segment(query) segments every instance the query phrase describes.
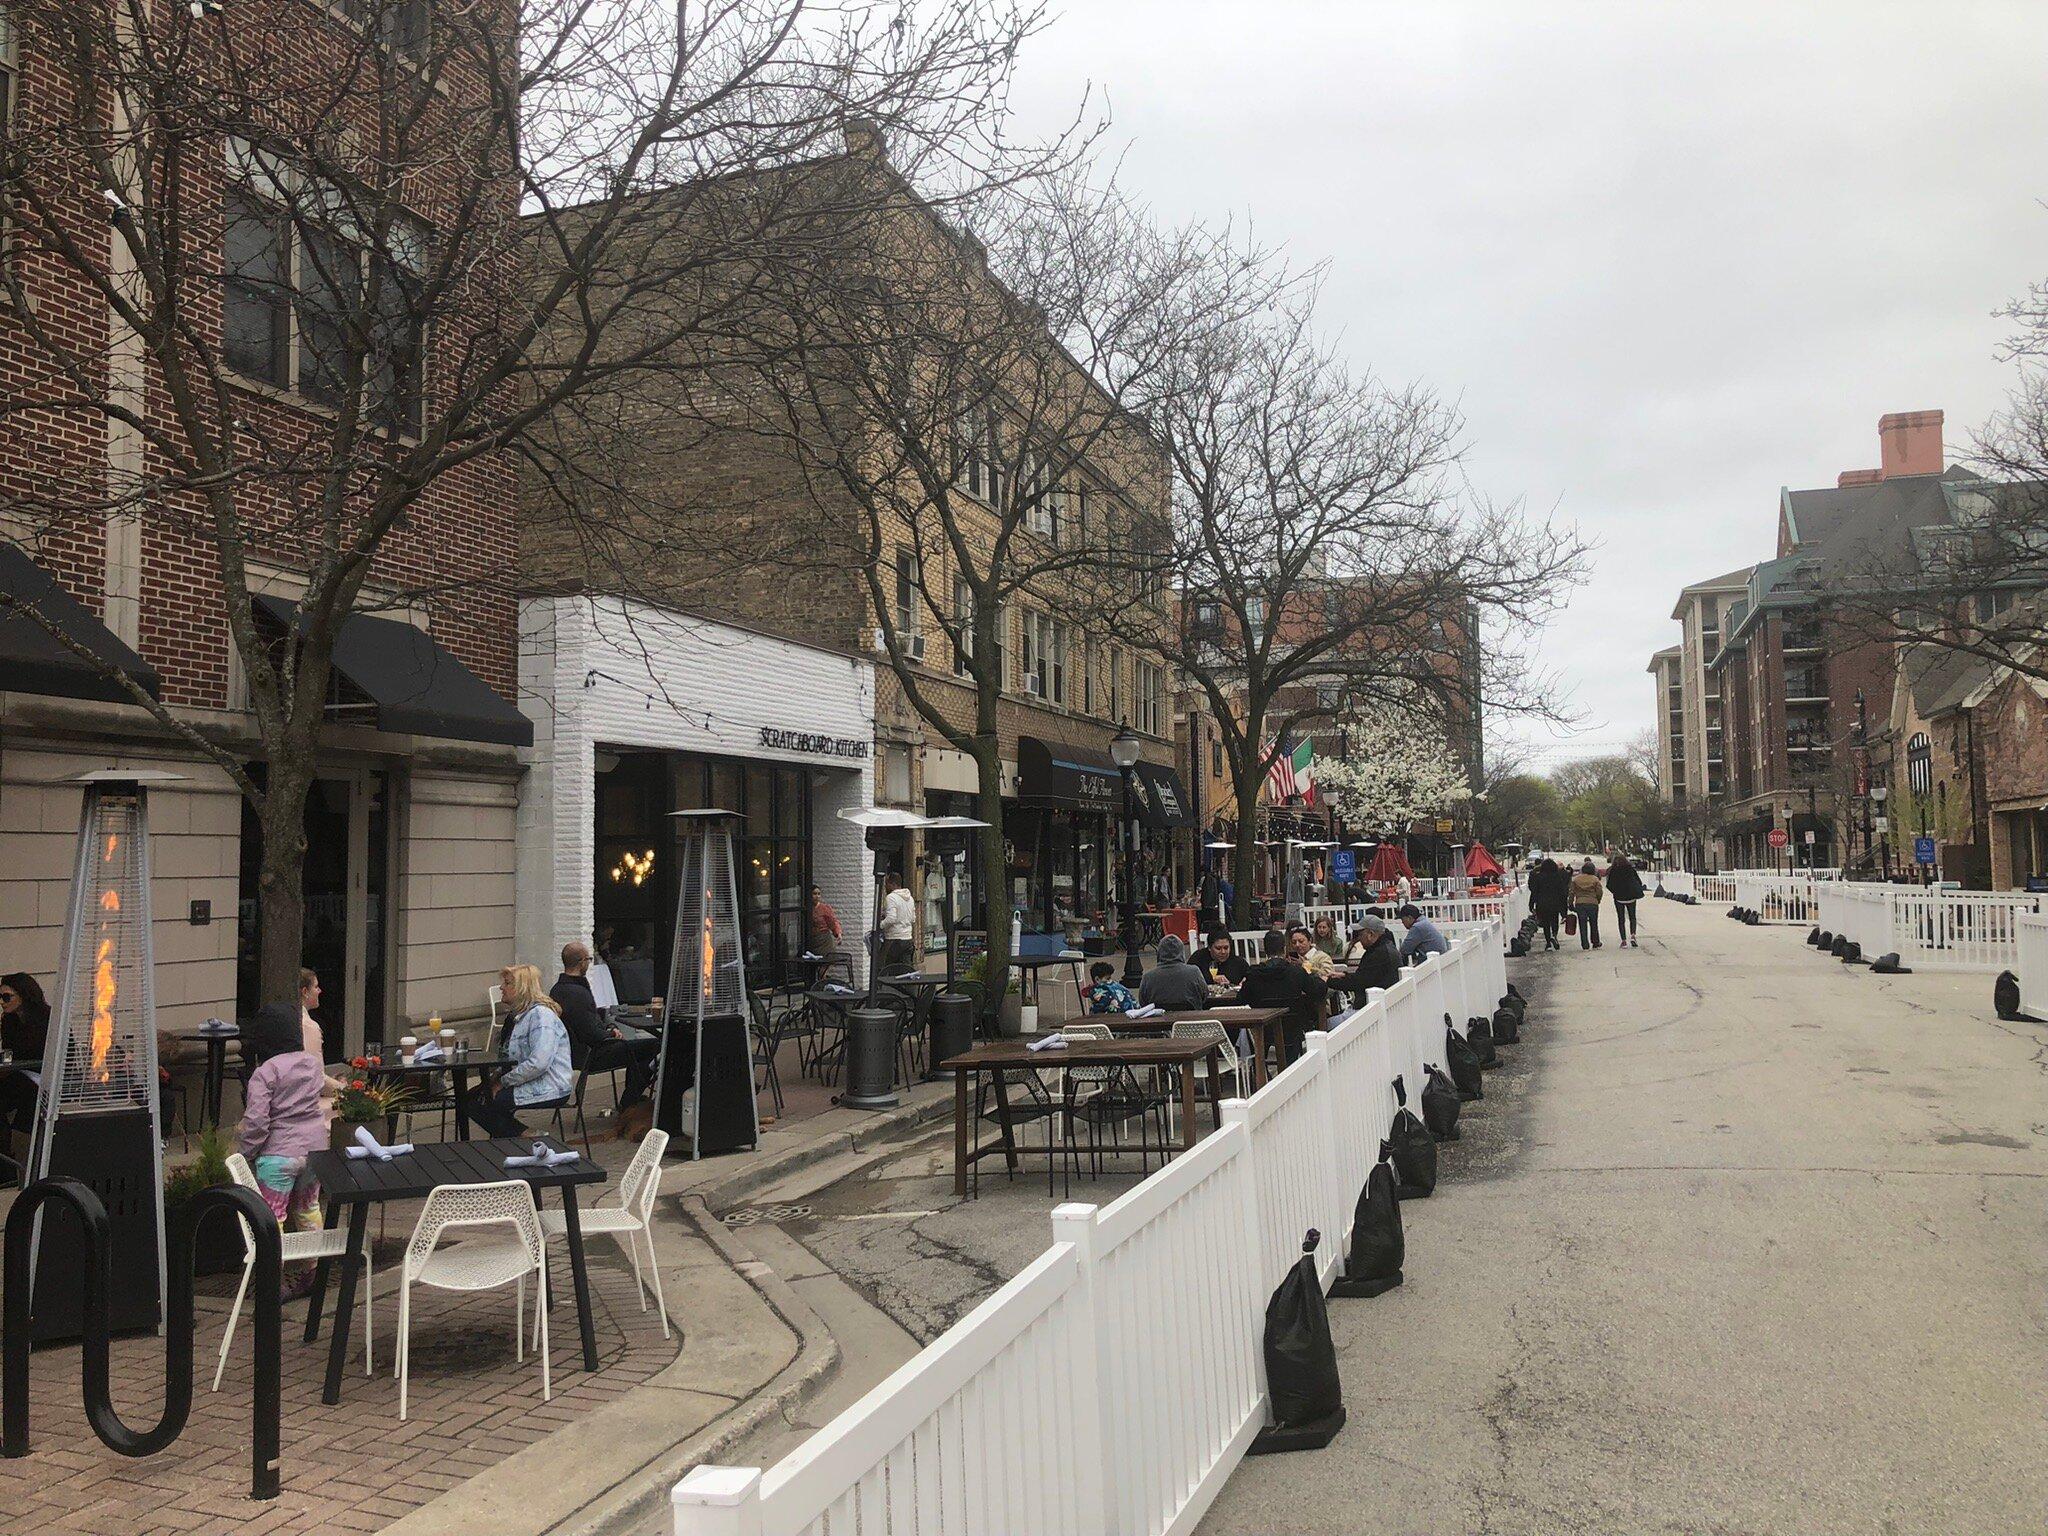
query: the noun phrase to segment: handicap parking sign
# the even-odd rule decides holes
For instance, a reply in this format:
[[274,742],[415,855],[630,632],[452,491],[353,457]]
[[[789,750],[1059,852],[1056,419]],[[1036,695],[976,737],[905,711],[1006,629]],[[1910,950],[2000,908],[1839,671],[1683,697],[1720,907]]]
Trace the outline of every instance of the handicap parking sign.
[[1914,852],[1916,863],[1923,865],[1933,865],[1936,861],[1936,839],[1931,836],[1917,836],[1914,842]]
[[1346,847],[1334,851],[1331,857],[1331,878],[1338,883],[1347,884],[1355,883],[1357,876],[1357,864],[1355,851]]

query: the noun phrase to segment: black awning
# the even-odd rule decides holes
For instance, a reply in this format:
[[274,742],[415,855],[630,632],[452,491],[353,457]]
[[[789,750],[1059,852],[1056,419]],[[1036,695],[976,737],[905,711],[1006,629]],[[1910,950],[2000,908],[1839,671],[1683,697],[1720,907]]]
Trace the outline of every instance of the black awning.
[[1190,827],[1196,824],[1188,808],[1188,799],[1173,767],[1140,761],[1135,771],[1142,801],[1141,818],[1146,826],[1162,830]]
[[[343,620],[334,645],[333,670],[369,700],[377,729],[449,739],[531,746],[532,725],[519,711],[424,631],[404,622],[356,614]],[[284,626],[296,623],[296,604],[286,599],[263,595],[256,600],[265,613]]]
[[1025,735],[1019,739],[1020,799],[1037,805],[1117,813],[1122,803],[1122,775],[1105,752]]
[[[0,664],[0,690],[115,702],[135,702],[118,677],[126,675],[153,697],[161,696],[158,676],[131,648],[114,635],[90,610],[64,590],[47,570],[14,544],[0,541]],[[52,632],[53,628],[71,642],[68,646]]]

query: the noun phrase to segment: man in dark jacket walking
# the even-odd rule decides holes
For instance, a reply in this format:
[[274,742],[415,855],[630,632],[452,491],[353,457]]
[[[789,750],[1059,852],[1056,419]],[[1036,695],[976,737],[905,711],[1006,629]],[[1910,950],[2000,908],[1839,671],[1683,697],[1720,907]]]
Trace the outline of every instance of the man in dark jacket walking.
[[1559,932],[1568,900],[1569,877],[1557,861],[1546,856],[1531,870],[1528,880],[1533,912],[1541,924],[1547,949],[1559,949]]
[[1620,939],[1620,947],[1641,947],[1637,936],[1637,904],[1643,896],[1645,888],[1639,874],[1624,854],[1616,854],[1610,862],[1607,875],[1607,886],[1616,909],[1616,926]]

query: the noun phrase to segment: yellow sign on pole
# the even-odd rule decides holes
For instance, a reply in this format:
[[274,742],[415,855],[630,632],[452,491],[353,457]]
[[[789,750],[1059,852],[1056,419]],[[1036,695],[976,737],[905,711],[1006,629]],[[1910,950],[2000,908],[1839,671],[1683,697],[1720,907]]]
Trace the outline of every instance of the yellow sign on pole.
[[1438,818],[1435,823],[1437,833],[1447,835],[1453,831],[1453,821],[1448,818]]

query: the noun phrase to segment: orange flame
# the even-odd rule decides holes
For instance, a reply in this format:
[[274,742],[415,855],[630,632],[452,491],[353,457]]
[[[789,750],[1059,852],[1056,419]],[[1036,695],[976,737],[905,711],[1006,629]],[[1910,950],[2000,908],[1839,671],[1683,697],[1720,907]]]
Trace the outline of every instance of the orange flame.
[[117,989],[113,959],[114,942],[112,938],[102,938],[99,942],[94,980],[91,1049],[92,1072],[95,1080],[101,1083],[109,1082],[111,1075],[105,1063],[113,1038],[113,1010]]
[[[701,948],[701,995],[707,1000],[712,996],[715,958],[715,946],[713,934],[713,919],[707,910],[703,923],[703,932]],[[710,894],[707,890],[705,898],[707,908],[710,901]]]
[[[100,895],[99,906],[109,917],[103,921],[102,936],[98,944],[94,976],[91,1036],[91,1069],[95,1081],[106,1084],[112,1076],[105,1062],[113,1041],[113,1009],[117,994],[117,982],[113,960],[115,941],[106,931],[105,922],[118,918],[122,905],[118,891],[110,886]],[[108,834],[102,862],[112,862],[118,845],[118,835]]]

